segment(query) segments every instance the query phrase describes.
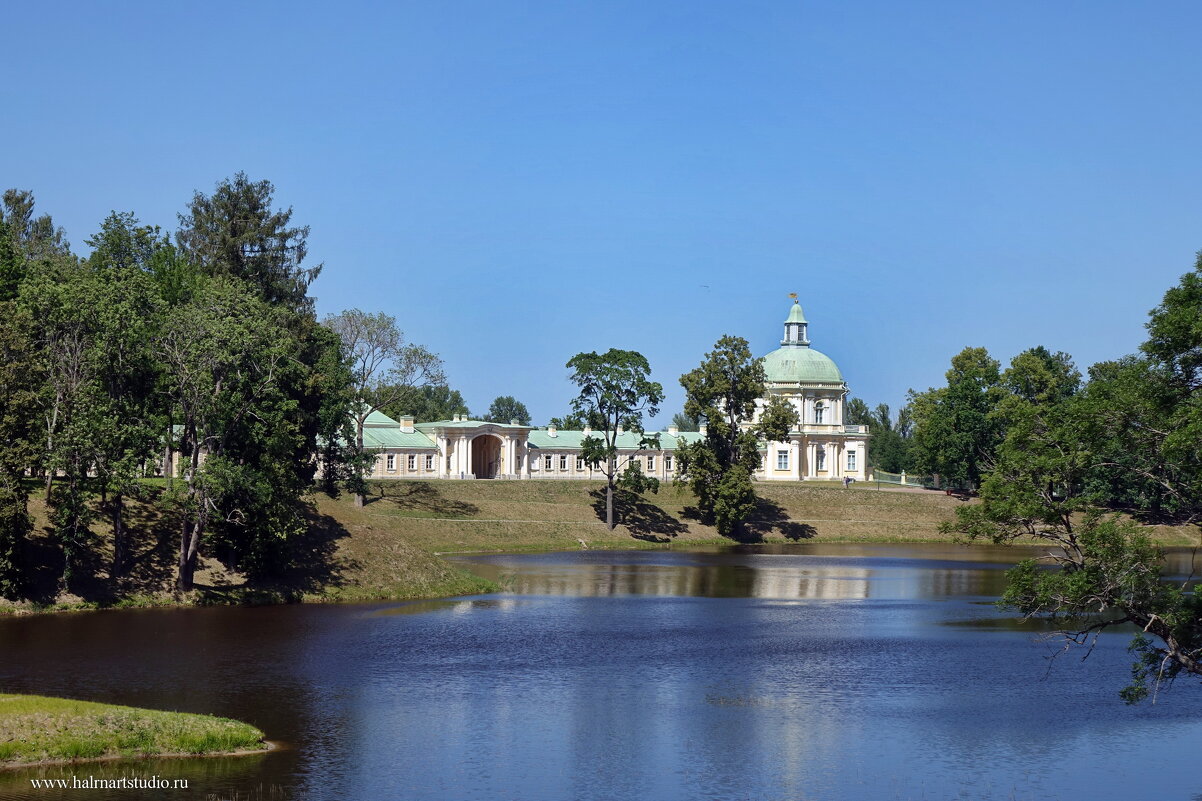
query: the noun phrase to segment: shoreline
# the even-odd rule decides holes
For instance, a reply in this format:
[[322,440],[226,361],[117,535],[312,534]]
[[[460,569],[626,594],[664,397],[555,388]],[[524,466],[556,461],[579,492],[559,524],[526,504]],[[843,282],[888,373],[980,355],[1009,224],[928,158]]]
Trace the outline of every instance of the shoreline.
[[43,765],[93,762],[265,754],[279,747],[258,728],[242,721],[210,714],[156,709],[32,693],[0,693],[0,769],[7,770]]
[[[197,588],[181,597],[172,591],[172,574],[165,570],[135,576],[143,588],[123,596],[121,586],[98,585],[105,593],[52,594],[53,587],[44,587],[38,601],[0,602],[0,618],[114,609],[429,600],[486,594],[500,588],[444,558],[477,554],[633,550],[677,550],[814,544],[849,545],[964,545],[970,549],[990,543],[966,543],[939,530],[966,501],[939,491],[816,484],[763,484],[757,487],[761,506],[748,522],[748,542],[725,537],[697,521],[692,495],[673,483],[657,493],[628,498],[613,531],[603,521],[602,483],[571,480],[507,482],[404,480],[375,481],[365,507],[355,507],[348,496],[332,498],[316,492],[308,497],[310,526],[304,545],[321,554],[320,561],[294,564],[269,584],[248,585],[242,575],[209,558],[197,572]],[[1199,533],[1192,527],[1144,526],[1157,546],[1166,550],[1196,546]],[[53,543],[43,503],[38,502],[39,538]]]
[[263,755],[282,750],[287,750],[287,746],[282,741],[262,740],[266,747],[259,749],[241,749],[233,751],[223,752],[188,753],[184,752],[136,755],[132,756],[118,755],[68,759],[43,760],[27,762],[0,762],[0,771],[15,771],[29,768],[48,767],[64,765],[127,761],[139,761],[165,759],[184,759],[193,758],[204,759],[216,757],[233,757]]

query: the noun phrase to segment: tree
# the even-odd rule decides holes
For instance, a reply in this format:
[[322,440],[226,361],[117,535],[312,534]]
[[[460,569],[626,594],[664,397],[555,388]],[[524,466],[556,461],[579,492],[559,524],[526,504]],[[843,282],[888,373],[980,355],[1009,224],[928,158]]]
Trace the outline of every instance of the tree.
[[914,423],[912,457],[916,469],[937,474],[952,485],[978,487],[1001,438],[1000,421],[992,414],[1002,397],[998,362],[990,357],[985,348],[966,348],[953,358],[951,368],[947,373],[947,386],[920,393],[910,391],[910,408]]
[[598,414],[583,414],[575,412],[570,412],[563,417],[552,417],[548,424],[562,430],[569,430],[578,431],[586,428],[599,430],[605,427],[604,419]]
[[757,402],[767,394],[762,360],[752,358],[747,341],[739,337],[723,336],[698,367],[680,378],[686,393],[685,415],[706,422],[707,430],[704,438],[679,450],[679,478],[686,482],[697,498],[702,522],[714,525],[723,536],[739,536],[743,522],[755,508],[757,499],[752,484],[752,477],[760,462],[759,440],[783,441],[799,422],[795,409],[779,397],[771,398],[757,417]]
[[[573,412],[585,419],[603,423],[594,429],[600,436],[587,435],[581,442],[582,459],[591,467],[602,472],[606,478],[606,524],[611,531],[618,525],[614,513],[614,491],[618,482],[617,433],[620,427],[639,435],[643,435],[642,414],[656,415],[664,397],[661,384],[650,380],[650,367],[645,357],[634,351],[611,349],[602,355],[594,352],[576,354],[566,365],[572,372],[569,378],[579,389],[579,394],[572,402]],[[642,437],[641,448],[654,446],[654,438]],[[640,487],[644,481],[632,475],[632,480]]]
[[680,432],[695,432],[699,431],[699,421],[682,412],[677,412],[673,417],[671,422]]
[[485,418],[488,422],[507,423],[514,421],[523,426],[530,426],[531,418],[526,406],[512,396],[500,396],[494,399]]
[[900,411],[895,425],[889,405],[881,403],[871,410],[865,401],[858,398],[849,398],[845,407],[845,418],[849,424],[868,426],[871,437],[868,443],[868,465],[872,468],[895,473],[910,469],[908,433],[908,408],[904,407]]
[[24,470],[33,463],[37,445],[38,433],[31,410],[36,405],[36,395],[41,378],[32,345],[28,338],[31,322],[26,313],[11,301],[0,301],[0,439],[5,445],[0,450],[0,598],[15,600],[26,596],[30,586],[26,560],[26,543],[33,526],[28,510],[28,494],[23,479]]
[[416,423],[449,420],[458,415],[469,416],[470,412],[460,392],[452,389],[445,383],[408,387],[396,387],[385,385],[368,393],[368,403],[379,403],[379,410],[395,419],[405,415],[412,415]]
[[129,565],[129,545],[125,522],[125,496],[141,494],[142,487],[137,480],[158,445],[166,419],[158,391],[163,372],[153,347],[161,323],[162,305],[150,268],[159,250],[170,246],[157,227],[141,226],[133,213],[113,213],[103,222],[101,232],[85,242],[95,249],[87,261],[91,274],[84,279],[94,284],[94,358],[97,362],[96,383],[88,401],[97,414],[93,417],[89,452],[104,507],[111,521],[113,542],[110,573],[114,579],[123,575]]
[[366,420],[370,414],[396,401],[404,391],[421,386],[445,384],[441,358],[421,346],[405,342],[394,318],[383,313],[370,314],[355,308],[326,318],[323,324],[340,337],[345,356],[349,362],[355,401],[352,485],[357,507],[364,505],[366,488],[365,478],[374,457],[365,451],[363,433]]
[[19,285],[25,273],[24,261],[19,252],[7,225],[0,222],[0,302],[16,299]]
[[13,245],[26,263],[32,263],[64,260],[72,261],[70,246],[61,227],[55,226],[49,214],[34,216],[35,201],[33,193],[27,190],[7,189],[0,200],[0,223],[7,228]]
[[1119,624],[1133,624],[1139,629],[1130,649],[1138,657],[1122,696],[1132,704],[1183,673],[1202,676],[1202,599],[1185,584],[1166,584],[1161,573],[1162,555],[1135,524],[1141,517],[1202,525],[1202,474],[1198,445],[1202,438],[1202,414],[1198,401],[1202,344],[1202,258],[1151,314],[1143,356],[1093,366],[1087,387],[1075,392],[1078,377],[1066,356],[1037,349],[1019,355],[1004,378],[1010,393],[999,409],[1007,432],[981,488],[981,504],[959,508],[953,529],[971,538],[1007,543],[1025,535],[1055,547],[1043,561],[1051,561],[1059,569],[1043,570],[1035,559],[1022,562],[1008,574],[1008,586],[1001,603],[1029,616],[1043,616],[1062,623],[1067,643],[1093,643],[1101,631]]
[[308,287],[321,271],[323,265],[301,266],[307,255],[308,226],[291,226],[292,208],[272,210],[274,187],[269,181],[250,181],[244,172],[238,172],[233,178],[219,182],[211,197],[195,191],[187,213],[179,215],[180,228],[176,235],[177,243],[184,256],[211,276],[226,276],[240,279],[255,287],[263,300],[270,304],[283,304],[294,310],[311,309],[313,300],[307,294]]
[[177,410],[183,486],[176,499],[182,519],[178,557],[177,591],[191,591],[201,545],[215,530],[224,527],[227,548],[233,529],[248,534],[246,551],[254,552],[264,541],[278,544],[303,526],[300,510],[300,488],[288,471],[294,469],[295,445],[307,445],[295,404],[285,391],[290,371],[298,368],[299,341],[289,332],[284,310],[267,305],[257,298],[254,290],[239,281],[212,279],[203,284],[192,300],[171,311],[156,342],[168,372],[168,392]]

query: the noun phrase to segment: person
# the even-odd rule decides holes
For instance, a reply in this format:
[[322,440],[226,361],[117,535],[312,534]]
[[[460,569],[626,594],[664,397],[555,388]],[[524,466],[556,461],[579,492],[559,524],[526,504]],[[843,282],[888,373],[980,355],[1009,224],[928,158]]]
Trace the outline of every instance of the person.
[[843,484],[845,489],[848,488],[852,480],[850,477],[844,475],[843,480]]

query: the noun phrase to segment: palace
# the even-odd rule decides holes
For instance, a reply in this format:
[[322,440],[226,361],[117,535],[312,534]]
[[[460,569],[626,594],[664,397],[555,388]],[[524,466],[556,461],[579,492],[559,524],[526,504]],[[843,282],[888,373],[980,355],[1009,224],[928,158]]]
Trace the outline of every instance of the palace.
[[[416,424],[410,416],[398,421],[374,411],[364,423],[364,445],[378,454],[370,478],[523,479],[599,479],[581,457],[581,440],[592,433],[588,428],[576,431],[503,424],[461,418]],[[810,346],[807,323],[799,303],[795,301],[785,322],[781,347],[764,356],[767,395],[782,397],[795,407],[800,422],[784,441],[761,443],[762,460],[756,479],[776,481],[865,480],[868,427],[843,423],[843,417],[848,388],[838,367],[829,357]],[[645,474],[670,481],[676,474],[675,450],[704,436],[704,432],[684,432],[672,426],[659,433],[659,448],[640,448],[641,435],[618,430],[619,469],[634,460]],[[757,403],[757,417],[766,402],[766,398]]]

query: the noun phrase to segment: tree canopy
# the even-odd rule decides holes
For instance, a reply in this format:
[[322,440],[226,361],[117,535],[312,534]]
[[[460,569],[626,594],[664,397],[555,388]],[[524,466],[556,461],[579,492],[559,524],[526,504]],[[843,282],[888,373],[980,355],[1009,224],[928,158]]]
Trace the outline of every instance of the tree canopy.
[[[1137,658],[1130,685],[1121,694],[1133,703],[1184,672],[1202,677],[1202,603],[1186,582],[1170,583],[1162,574],[1162,556],[1137,522],[1202,523],[1202,479],[1198,443],[1202,441],[1197,354],[1202,352],[1202,258],[1152,313],[1142,355],[1092,366],[1085,386],[1068,356],[1038,347],[1018,355],[1000,380],[1004,391],[992,414],[1001,438],[980,488],[980,503],[957,509],[957,521],[947,527],[970,538],[1010,543],[1024,536],[1054,546],[1042,560],[1026,560],[1011,572],[1003,604],[1028,615],[1044,616],[1062,622],[1069,643],[1092,642],[1100,631],[1121,624],[1135,624],[1139,631],[1131,646]],[[1049,562],[1060,569],[1042,570],[1039,562]]]
[[707,431],[704,438],[679,450],[679,478],[688,485],[697,498],[701,521],[714,525],[722,535],[739,536],[743,522],[755,509],[757,498],[752,485],[753,474],[760,463],[759,440],[782,441],[798,423],[797,411],[780,397],[774,397],[757,413],[757,402],[766,395],[765,376],[762,359],[753,359],[747,341],[739,337],[723,336],[698,367],[680,378],[686,393],[685,415],[705,422]]
[[[586,464],[604,474],[606,478],[606,524],[612,530],[617,524],[614,508],[614,494],[619,475],[617,440],[619,427],[642,436],[642,415],[656,415],[663,400],[662,384],[650,380],[650,367],[646,358],[635,351],[611,349],[603,354],[593,352],[576,354],[565,366],[572,370],[569,378],[579,389],[579,393],[572,403],[573,412],[583,419],[600,423],[581,443],[581,454]],[[657,488],[657,483],[642,476],[635,462],[627,460],[625,476],[628,484],[634,489]],[[650,448],[656,442],[644,436],[641,443]]]
[[499,396],[493,400],[484,419],[491,422],[508,424],[514,420],[520,425],[526,426],[530,425],[531,416],[525,405],[512,396]]

